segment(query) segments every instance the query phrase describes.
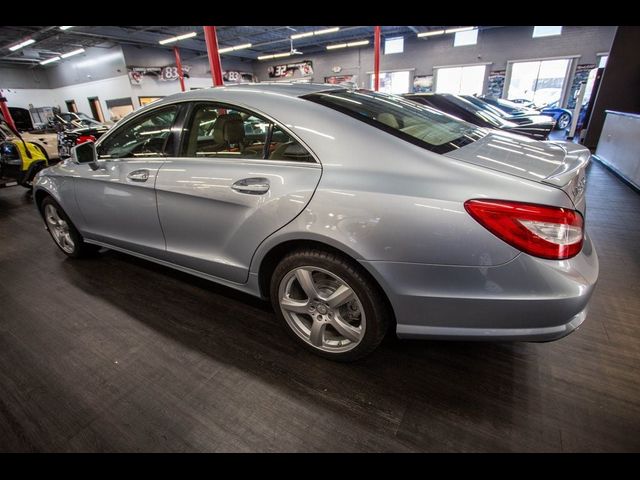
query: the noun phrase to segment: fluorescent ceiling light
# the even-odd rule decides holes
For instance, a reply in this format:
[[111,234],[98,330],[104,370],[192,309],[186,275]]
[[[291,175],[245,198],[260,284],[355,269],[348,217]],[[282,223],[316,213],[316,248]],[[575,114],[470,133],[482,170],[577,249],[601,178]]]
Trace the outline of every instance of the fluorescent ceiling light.
[[312,32],[308,32],[297,34],[291,35],[290,39],[297,39],[312,36],[314,35],[314,32],[310,31]]
[[318,35],[332,33],[339,31],[341,29],[338,27],[332,27],[334,28],[330,28],[321,30],[313,31],[314,35]]
[[427,37],[432,36],[441,35],[445,33],[445,30],[433,30],[435,31],[430,31],[424,32],[417,34],[417,37]]
[[360,40],[362,41],[357,41],[345,43],[335,44],[326,46],[326,49],[329,50],[351,47],[360,46],[369,44],[371,42],[368,40]]
[[447,29],[445,31],[446,34],[460,32],[474,29],[473,25],[468,27],[461,27],[457,28]]
[[278,58],[287,57],[292,55],[292,53],[290,52],[284,52],[282,53],[274,54],[258,56],[258,60],[264,60]]
[[197,34],[197,32],[190,32],[190,33],[168,38],[169,39],[160,40],[158,43],[162,45],[175,42],[177,41],[195,37]]
[[61,58],[67,58],[81,53],[85,52],[85,50],[84,48],[80,48],[78,49],[61,55]]
[[8,48],[12,51],[15,51],[28,45],[35,43],[35,40],[33,39],[29,39]]
[[306,32],[292,35],[290,36],[291,40],[296,39],[308,37],[315,35],[319,35],[337,32],[338,31],[340,30],[340,27],[333,27],[325,29],[310,32]]
[[52,62],[59,61],[61,58],[58,56],[56,56],[40,62],[39,61],[40,65],[45,65]]
[[60,26],[59,29],[65,31],[63,30],[67,30],[74,27],[72,26]]
[[220,48],[218,51],[220,53],[225,53],[229,52],[244,49],[249,48],[253,45],[250,43],[246,43],[248,44],[244,44],[231,47]]

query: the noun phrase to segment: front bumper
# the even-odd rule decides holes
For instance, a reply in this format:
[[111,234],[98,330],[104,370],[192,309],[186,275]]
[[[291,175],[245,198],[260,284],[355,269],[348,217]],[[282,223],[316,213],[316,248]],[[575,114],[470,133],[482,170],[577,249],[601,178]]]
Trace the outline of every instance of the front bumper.
[[581,253],[571,259],[559,261],[543,260],[522,253],[506,264],[495,266],[450,266],[392,262],[361,262],[378,281],[386,292],[393,307],[397,323],[397,335],[401,338],[425,338],[467,340],[551,341],[567,335],[580,326],[586,317],[588,302],[595,287],[599,270],[597,254],[587,234]]

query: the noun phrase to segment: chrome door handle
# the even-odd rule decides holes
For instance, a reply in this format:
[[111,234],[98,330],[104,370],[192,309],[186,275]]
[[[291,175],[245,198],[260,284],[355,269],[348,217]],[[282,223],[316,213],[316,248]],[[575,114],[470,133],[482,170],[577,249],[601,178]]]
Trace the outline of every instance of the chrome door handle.
[[257,177],[259,178],[247,178],[236,181],[231,187],[234,190],[240,193],[244,193],[258,195],[268,192],[270,185],[269,180],[265,178]]
[[143,169],[139,170],[137,170],[130,172],[126,177],[132,181],[139,182],[145,182],[148,180],[149,176],[149,170]]

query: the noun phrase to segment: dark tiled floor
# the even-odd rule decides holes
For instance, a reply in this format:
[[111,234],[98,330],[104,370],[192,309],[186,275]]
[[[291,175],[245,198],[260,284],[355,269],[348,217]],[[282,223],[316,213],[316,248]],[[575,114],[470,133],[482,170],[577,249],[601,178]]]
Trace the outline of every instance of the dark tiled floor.
[[596,163],[589,173],[589,208],[587,224],[600,255],[601,274],[588,319],[579,331],[558,342],[543,344],[405,342],[389,338],[372,357],[352,365],[333,364],[297,349],[276,322],[268,305],[247,296],[183,274],[113,252],[85,261],[66,260],[52,243],[25,192],[19,187],[0,190],[0,451],[555,451],[639,451],[640,443],[640,197]]

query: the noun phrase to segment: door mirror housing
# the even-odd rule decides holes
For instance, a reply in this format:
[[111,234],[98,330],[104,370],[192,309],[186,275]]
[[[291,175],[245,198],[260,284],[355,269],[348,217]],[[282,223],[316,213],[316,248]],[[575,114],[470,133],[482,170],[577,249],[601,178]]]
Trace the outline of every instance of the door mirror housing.
[[97,156],[94,142],[89,141],[83,143],[76,146],[71,149],[71,157],[74,162],[81,164],[88,164],[93,170],[97,170],[99,168],[97,162]]

